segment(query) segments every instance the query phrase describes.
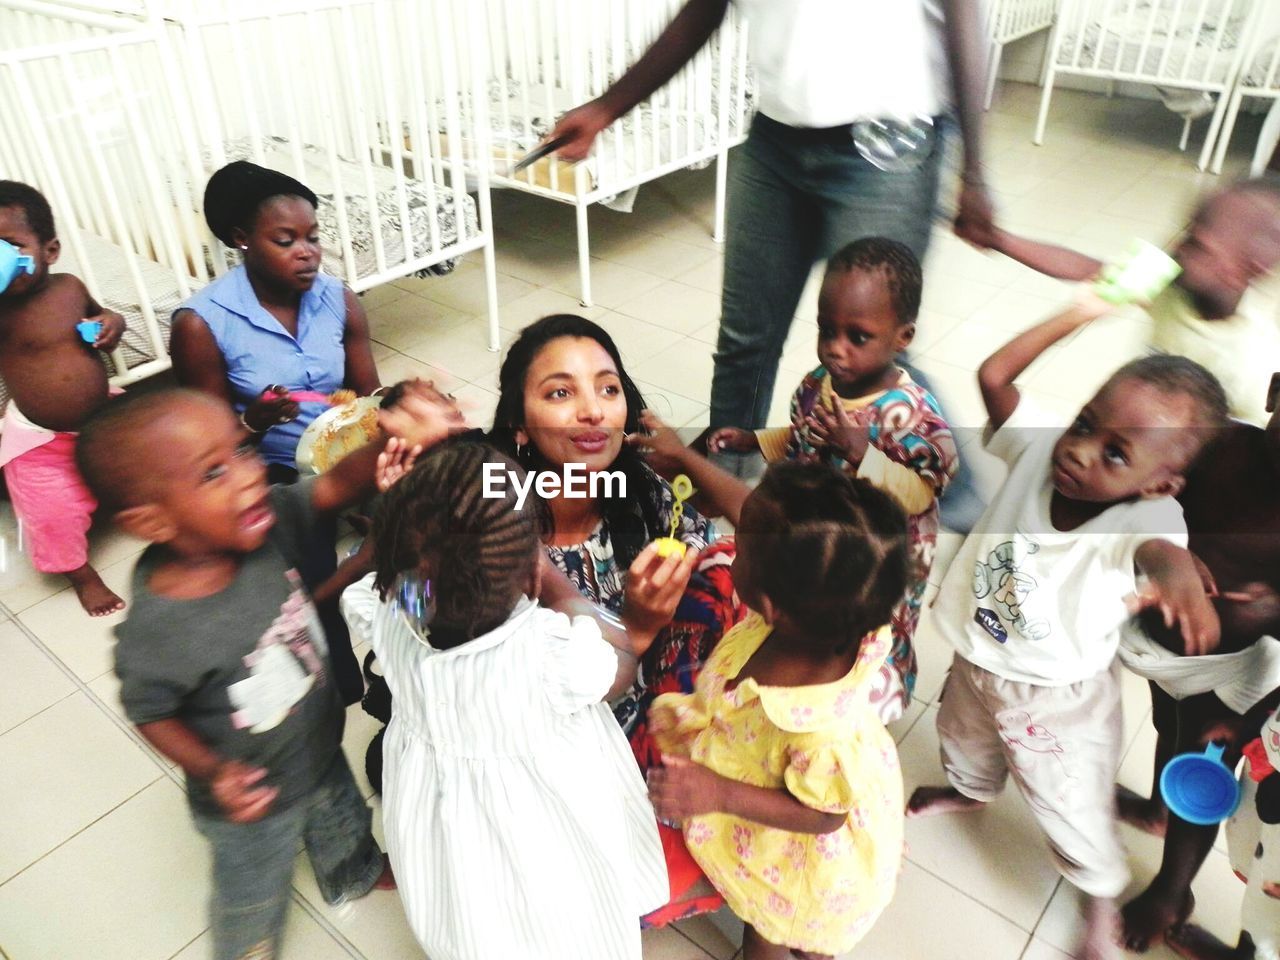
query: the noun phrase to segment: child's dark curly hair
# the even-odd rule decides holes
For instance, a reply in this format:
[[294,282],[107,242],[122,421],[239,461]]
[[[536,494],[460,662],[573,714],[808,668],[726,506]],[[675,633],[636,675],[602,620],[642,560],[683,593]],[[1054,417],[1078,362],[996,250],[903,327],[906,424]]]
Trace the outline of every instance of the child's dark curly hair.
[[28,226],[42,245],[56,238],[56,232],[53,214],[47,199],[36,189],[25,183],[7,180],[0,180],[0,208],[9,207],[17,207],[23,211]]
[[503,484],[503,497],[484,497],[484,464],[497,463],[503,471],[523,475],[519,466],[488,445],[469,441],[451,441],[426,453],[412,470],[380,498],[370,535],[375,546],[376,568],[375,586],[384,600],[401,572],[422,569],[431,579],[437,607],[431,627],[433,647],[455,646],[487,633],[503,623],[531,581],[545,523],[544,507],[533,496],[518,510],[512,483]]
[[827,263],[828,274],[846,273],[856,269],[867,273],[882,272],[889,290],[892,305],[900,325],[916,322],[920,310],[923,282],[921,265],[911,249],[901,242],[882,237],[866,237],[849,243],[834,254]]
[[761,550],[751,565],[761,591],[798,626],[816,636],[831,637],[839,649],[890,622],[892,610],[905,594],[908,572],[908,537],[905,513],[893,498],[864,481],[847,475],[828,465],[787,462],[770,467],[756,491],[769,505],[777,528],[757,531],[753,541]]

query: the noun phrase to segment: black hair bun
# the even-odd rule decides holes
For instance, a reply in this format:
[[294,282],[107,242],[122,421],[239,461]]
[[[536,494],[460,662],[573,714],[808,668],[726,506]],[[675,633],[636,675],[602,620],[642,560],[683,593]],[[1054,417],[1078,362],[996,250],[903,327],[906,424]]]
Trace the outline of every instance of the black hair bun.
[[315,193],[299,181],[288,175],[241,159],[230,163],[213,173],[206,186],[203,202],[205,219],[212,233],[226,246],[233,246],[232,234],[236,228],[246,228],[264,201],[275,196],[296,196],[305,199],[314,207],[319,203]]

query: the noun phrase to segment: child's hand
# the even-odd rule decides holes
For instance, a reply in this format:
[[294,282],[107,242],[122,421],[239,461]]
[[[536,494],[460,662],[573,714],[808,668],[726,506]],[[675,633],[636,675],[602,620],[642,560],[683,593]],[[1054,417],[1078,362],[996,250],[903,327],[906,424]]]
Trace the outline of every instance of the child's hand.
[[658,544],[651,543],[643,549],[630,566],[626,580],[622,618],[630,634],[647,646],[657,632],[670,623],[691,576],[699,554],[697,550],[687,549],[683,557],[673,554],[663,558],[658,555]]
[[1148,582],[1127,601],[1131,613],[1154,607],[1159,609],[1166,627],[1172,629],[1176,623],[1183,639],[1185,656],[1197,656],[1210,653],[1219,646],[1221,628],[1219,619],[1200,577],[1170,576],[1150,571]]
[[93,345],[94,349],[108,352],[114,349],[119,343],[126,328],[125,320],[120,314],[108,309],[103,309],[102,313],[92,319],[101,323],[102,327]]
[[966,178],[958,198],[954,232],[961,239],[983,250],[991,249],[997,246],[999,232],[994,223],[994,209],[984,186],[970,181]]
[[679,472],[688,451],[674,430],[663,422],[651,411],[646,409],[642,411],[639,418],[645,434],[634,434],[626,438],[626,442],[642,451],[654,470],[661,474],[674,474]]
[[1108,302],[1098,295],[1093,284],[1082,284],[1076,288],[1073,298],[1073,305],[1070,312],[1073,318],[1083,325],[1108,314],[1117,309],[1116,305]]
[[400,397],[393,405],[379,411],[379,425],[388,435],[399,438],[411,447],[418,446],[426,449],[451,435],[465,431],[467,427],[464,417],[452,395],[440,392],[432,381],[414,380],[405,383]]
[[300,409],[298,403],[292,400],[288,388],[278,385],[274,385],[267,388],[263,395],[248,405],[243,414],[244,421],[250,429],[258,433],[262,433],[277,425],[292,421],[298,416]]
[[733,782],[715,773],[708,768],[691,760],[663,754],[663,766],[649,770],[647,777],[649,796],[659,819],[677,824],[690,817],[724,810],[723,796],[727,785]]
[[278,787],[254,786],[261,782],[268,772],[264,769],[251,767],[238,761],[231,760],[221,764],[210,781],[210,787],[216,801],[226,814],[228,820],[237,823],[249,823],[261,819],[269,810],[279,792]]
[[755,431],[734,427],[722,427],[712,433],[707,442],[708,453],[725,452],[749,453],[759,449],[759,441]]
[[820,405],[816,405],[806,421],[814,444],[824,446],[851,464],[860,464],[870,444],[870,432],[868,427],[856,425],[851,421],[842,403],[833,398],[831,411]]
[[385,492],[412,470],[423,449],[420,445],[410,446],[403,440],[397,437],[392,437],[378,457],[375,475],[375,481],[379,492]]

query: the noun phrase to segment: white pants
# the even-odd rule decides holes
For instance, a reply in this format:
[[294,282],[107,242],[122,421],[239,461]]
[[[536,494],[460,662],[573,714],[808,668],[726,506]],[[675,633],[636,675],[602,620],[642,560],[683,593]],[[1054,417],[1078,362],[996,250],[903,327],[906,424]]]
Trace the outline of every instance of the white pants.
[[1062,876],[1088,895],[1109,898],[1120,894],[1129,880],[1125,852],[1119,838],[1115,808],[1115,782],[1119,764],[1122,723],[1118,666],[1081,683],[1052,687],[1007,680],[955,656],[945,687],[938,722],[943,765],[951,785],[966,797],[986,802],[997,797],[1010,773],[1044,831]]

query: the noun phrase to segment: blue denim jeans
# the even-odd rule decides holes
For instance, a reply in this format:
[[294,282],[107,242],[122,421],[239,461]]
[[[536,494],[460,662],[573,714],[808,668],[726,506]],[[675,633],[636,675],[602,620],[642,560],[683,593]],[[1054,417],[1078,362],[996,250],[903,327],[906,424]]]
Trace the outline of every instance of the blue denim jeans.
[[197,828],[211,842],[213,858],[213,889],[210,912],[215,960],[270,960],[280,955],[295,859],[300,846],[305,846],[323,898],[332,906],[364,895],[372,889],[383,869],[383,856],[371,832],[371,813],[354,780],[344,754],[339,750],[328,772],[308,798],[253,823],[239,824],[197,813],[193,815]]
[[747,141],[734,154],[730,164],[722,308],[711,394],[711,426],[765,427],[783,346],[811,268],[854,239],[881,235],[905,243],[923,260],[932,227],[943,149],[938,137],[931,155],[919,166],[907,172],[884,172],[858,154],[849,131],[804,132],[757,114]]
[[[857,152],[850,131],[798,131],[758,114],[746,142],[734,152],[730,168],[722,307],[711,394],[710,425],[749,428],[786,425],[767,423],[782,349],[811,268],[851,241],[867,236],[884,236],[907,244],[922,262],[929,242],[952,122],[942,117],[931,155],[909,172],[883,172]],[[942,502],[943,522],[956,531],[967,532],[985,507],[973,488],[970,472],[962,461]],[[717,454],[712,458],[741,477],[755,472],[750,461],[738,455]],[[903,363],[915,380],[928,390],[927,381],[911,365]]]

